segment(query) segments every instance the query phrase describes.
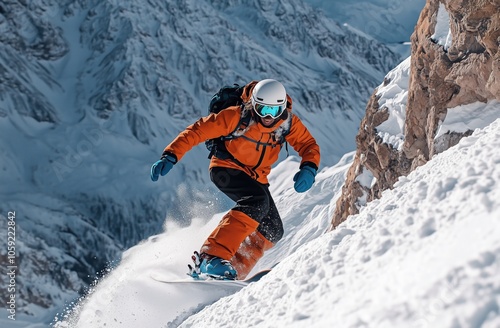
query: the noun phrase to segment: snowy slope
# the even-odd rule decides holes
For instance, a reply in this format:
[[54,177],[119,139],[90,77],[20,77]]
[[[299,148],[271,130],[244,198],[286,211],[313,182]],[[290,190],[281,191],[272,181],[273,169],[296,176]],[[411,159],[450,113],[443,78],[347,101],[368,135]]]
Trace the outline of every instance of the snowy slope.
[[[224,295],[224,290],[214,291],[209,295],[201,294],[189,286],[170,286],[159,283],[151,279],[151,275],[159,275],[174,280],[185,277],[192,252],[198,249],[205,238],[217,224],[223,213],[214,216],[207,224],[201,219],[194,220],[192,225],[186,228],[181,228],[172,223],[167,224],[166,232],[160,235],[150,237],[147,241],[128,250],[125,254],[121,264],[93,289],[92,294],[85,299],[74,309],[61,314],[57,327],[93,327],[102,326],[113,327],[118,322],[127,327],[141,326],[160,327],[171,321],[173,327],[184,320],[195,311],[202,310],[201,304],[208,304]],[[273,175],[273,193],[282,214],[289,218],[283,223],[288,234],[279,245],[264,258],[253,271],[272,266],[276,260],[285,257],[302,244],[323,234],[329,225],[328,214],[330,207],[332,190],[340,190],[344,179],[344,175],[354,154],[347,156],[336,166],[326,169],[319,173],[316,192],[304,196],[294,192],[290,171],[295,171],[298,164],[297,158],[291,157],[279,165]],[[289,209],[299,211],[304,215],[290,215]],[[318,214],[322,216],[322,220],[317,219]],[[301,200],[302,206],[296,206]]]
[[267,276],[260,282],[231,297],[225,298],[186,321],[181,327],[231,327],[250,327],[259,322],[259,327],[360,327],[458,327],[499,327],[500,282],[498,278],[500,271],[500,190],[499,186],[500,178],[500,120],[496,120],[493,124],[463,140],[455,147],[437,156],[424,166],[399,181],[394,190],[385,192],[382,198],[367,205],[360,214],[352,217],[334,231],[304,245],[294,254],[285,259]]
[[[267,277],[231,296],[224,298],[185,320],[180,327],[437,327],[498,327],[500,323],[500,258],[500,152],[500,119],[483,129],[477,129],[471,137],[465,138],[456,146],[436,156],[429,162],[398,182],[394,190],[386,191],[381,199],[370,203],[357,215],[351,217],[333,232],[316,234],[327,225],[333,205],[324,198],[348,167],[340,165],[320,172],[316,187],[306,194],[292,196],[291,183],[282,179],[294,159],[284,162],[272,180],[276,187],[273,192],[277,199],[288,193],[289,203],[278,202],[285,219],[286,233],[290,237],[277,245],[275,252],[268,253],[262,262],[269,263],[280,262]],[[196,304],[185,313],[175,313],[189,299],[202,298],[204,294],[191,289],[169,290],[149,278],[149,273],[164,269],[164,274],[183,274],[185,260],[188,256],[187,248],[196,246],[216,222],[217,216],[207,226],[198,222],[187,228],[169,227],[166,233],[154,237],[128,251],[123,263],[96,287],[95,291],[75,310],[57,323],[56,327],[164,327],[177,326],[181,319],[200,309]],[[285,208],[299,204],[298,208]]]

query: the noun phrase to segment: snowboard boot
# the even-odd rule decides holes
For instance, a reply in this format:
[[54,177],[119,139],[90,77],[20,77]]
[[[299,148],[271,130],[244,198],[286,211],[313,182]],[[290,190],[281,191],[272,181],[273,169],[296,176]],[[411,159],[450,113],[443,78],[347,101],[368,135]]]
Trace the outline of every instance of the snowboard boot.
[[202,258],[199,269],[200,269],[200,273],[205,274],[213,278],[218,279],[222,279],[235,280],[237,276],[237,272],[228,260],[225,260],[221,258],[204,253],[200,257]]

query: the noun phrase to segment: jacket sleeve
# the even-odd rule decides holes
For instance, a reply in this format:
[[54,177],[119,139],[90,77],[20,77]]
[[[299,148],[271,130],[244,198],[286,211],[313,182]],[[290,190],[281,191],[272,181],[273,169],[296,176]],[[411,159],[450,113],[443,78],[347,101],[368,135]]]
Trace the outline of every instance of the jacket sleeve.
[[299,118],[295,115],[293,115],[292,120],[290,132],[285,139],[298,153],[302,158],[300,167],[303,167],[305,165],[309,165],[317,169],[318,169],[320,161],[320,150],[319,146],[314,138]]
[[235,130],[239,122],[241,113],[239,107],[230,107],[216,114],[211,114],[205,117],[200,118],[197,122],[189,126],[183,131],[164,149],[164,153],[169,153],[174,155],[179,162],[181,159],[187,152],[200,143],[210,139],[228,135]]

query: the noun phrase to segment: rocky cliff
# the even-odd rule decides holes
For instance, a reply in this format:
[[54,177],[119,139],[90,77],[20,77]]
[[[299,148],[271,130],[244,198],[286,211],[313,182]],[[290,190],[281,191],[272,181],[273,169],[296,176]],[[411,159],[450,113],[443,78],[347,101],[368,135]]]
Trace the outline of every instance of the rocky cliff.
[[[369,101],[356,138],[357,148],[356,157],[349,171],[332,220],[332,229],[344,221],[349,215],[354,214],[368,201],[380,198],[383,191],[392,187],[399,177],[406,175],[417,167],[424,164],[434,155],[447,149],[472,132],[469,128],[441,131],[442,124],[451,110],[455,116],[470,104],[489,104],[490,111],[500,112],[500,63],[500,0],[469,1],[465,0],[428,0],[421,14],[411,39],[412,44],[411,58],[387,75],[383,82],[374,92]],[[400,130],[393,132],[398,125],[399,120]]]

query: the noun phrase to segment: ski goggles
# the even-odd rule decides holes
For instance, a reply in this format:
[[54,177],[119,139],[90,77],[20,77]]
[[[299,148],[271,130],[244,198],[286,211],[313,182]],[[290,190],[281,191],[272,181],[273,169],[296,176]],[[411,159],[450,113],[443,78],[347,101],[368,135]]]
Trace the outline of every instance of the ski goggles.
[[282,105],[273,105],[275,106],[269,105],[265,105],[257,103],[254,104],[254,109],[255,111],[259,116],[263,118],[267,116],[271,116],[273,118],[278,118],[284,111],[286,107],[286,103]]

